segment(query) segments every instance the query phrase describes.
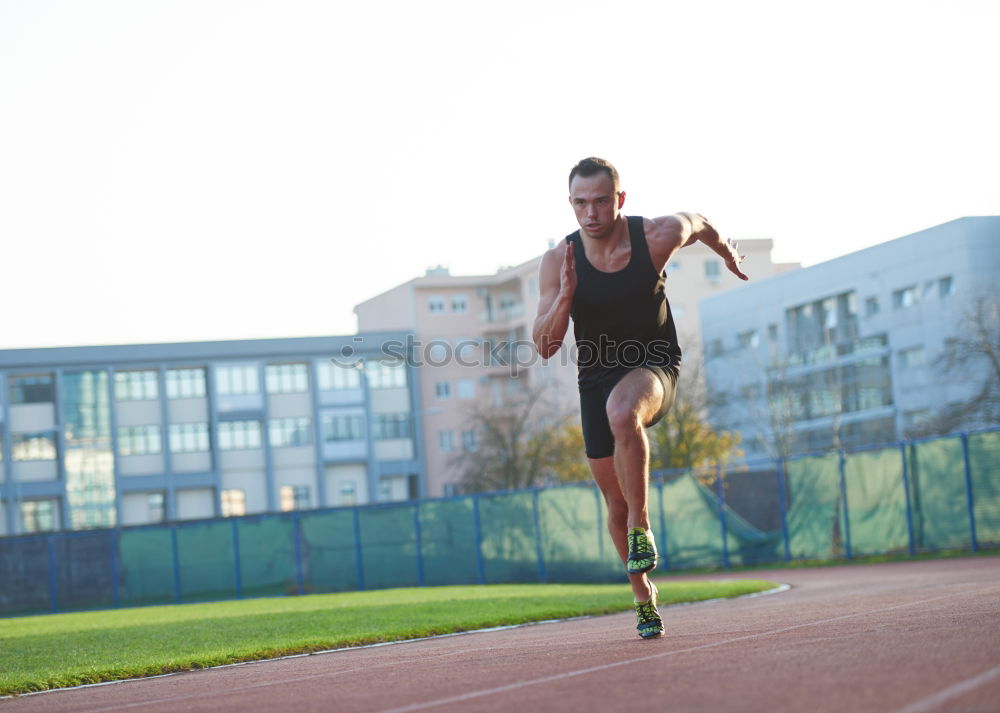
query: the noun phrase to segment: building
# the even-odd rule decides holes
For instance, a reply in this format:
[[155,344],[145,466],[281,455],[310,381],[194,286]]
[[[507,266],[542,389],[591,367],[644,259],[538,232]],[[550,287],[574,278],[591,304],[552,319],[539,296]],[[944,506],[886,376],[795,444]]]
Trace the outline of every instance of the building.
[[708,384],[715,397],[709,418],[716,427],[741,432],[746,459],[897,441],[946,406],[968,400],[983,384],[989,372],[945,373],[934,364],[963,329],[964,306],[994,287],[1000,270],[1000,216],[963,218],[810,267],[754,282],[701,301],[701,326]]
[[[494,275],[454,276],[441,266],[355,306],[360,332],[403,331],[414,334],[422,403],[426,406],[423,419],[429,496],[452,494],[460,475],[454,463],[457,450],[476,447],[477,435],[469,423],[469,410],[475,404],[497,404],[506,396],[528,388],[546,389],[556,407],[574,412],[579,408],[571,324],[565,346],[550,360],[539,359],[530,338],[539,299],[538,274],[541,255],[516,266],[501,268]],[[667,265],[667,290],[682,347],[697,356],[699,298],[727,290],[739,284],[716,254],[700,243],[681,250]],[[755,239],[740,241],[741,253],[747,255],[746,267],[757,279],[796,268],[797,264],[774,264],[771,259],[772,240]]]
[[353,336],[13,350],[0,351],[0,455],[0,534],[126,525],[417,498],[425,492],[421,429],[420,393],[407,359],[393,359],[365,345],[408,343],[404,333]]

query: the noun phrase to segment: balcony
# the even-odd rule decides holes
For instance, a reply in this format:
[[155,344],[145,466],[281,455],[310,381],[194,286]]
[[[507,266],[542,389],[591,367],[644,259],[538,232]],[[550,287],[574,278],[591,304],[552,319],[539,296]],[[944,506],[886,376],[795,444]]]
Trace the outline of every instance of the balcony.
[[516,304],[506,305],[493,309],[487,309],[480,314],[480,322],[488,326],[491,331],[495,329],[508,329],[514,321],[524,317],[525,313],[524,303],[514,303]]

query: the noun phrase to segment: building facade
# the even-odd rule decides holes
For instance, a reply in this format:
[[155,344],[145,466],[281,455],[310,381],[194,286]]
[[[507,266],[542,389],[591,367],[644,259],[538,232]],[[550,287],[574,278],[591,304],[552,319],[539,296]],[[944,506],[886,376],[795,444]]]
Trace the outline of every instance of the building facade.
[[[422,402],[425,406],[424,433],[429,496],[452,494],[461,474],[456,465],[456,455],[461,449],[474,448],[478,438],[468,415],[473,407],[499,403],[506,397],[530,388],[544,390],[556,409],[575,413],[579,407],[571,323],[563,348],[549,360],[539,359],[530,339],[539,301],[538,271],[541,255],[516,266],[502,268],[492,275],[454,276],[441,266],[355,306],[359,331],[405,331],[414,334]],[[679,252],[667,266],[667,291],[682,347],[694,358],[699,358],[698,305],[701,297],[725,291],[740,283],[727,272],[720,257],[699,242]],[[758,279],[794,269],[798,264],[777,264],[771,260],[772,241],[765,239],[740,240],[741,253],[747,254],[747,268]]]
[[115,526],[417,498],[425,493],[420,396],[409,360],[391,358],[366,344],[407,343],[406,333],[355,336],[10,350],[0,352],[0,534]]
[[988,370],[943,371],[940,360],[962,332],[968,305],[994,288],[1000,271],[1000,217],[966,217],[765,281],[753,281],[730,292],[701,301],[701,326],[709,388],[715,396],[709,418],[716,427],[741,432],[746,459],[892,442],[904,438],[946,406],[971,398],[989,376]]

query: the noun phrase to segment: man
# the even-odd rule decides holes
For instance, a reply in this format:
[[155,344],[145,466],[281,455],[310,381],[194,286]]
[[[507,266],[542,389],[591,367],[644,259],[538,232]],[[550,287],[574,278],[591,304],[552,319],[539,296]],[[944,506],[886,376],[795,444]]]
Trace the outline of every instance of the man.
[[681,248],[701,241],[722,257],[729,270],[745,281],[749,278],[738,268],[743,259],[733,241],[724,241],[702,215],[684,213],[652,219],[624,216],[621,212],[625,199],[616,169],[604,159],[586,158],[573,167],[569,175],[570,202],[581,228],[544,254],[539,270],[540,301],[532,338],[541,357],[550,358],[560,347],[572,315],[577,349],[582,427],[589,466],[607,504],[609,533],[626,567],[634,595],[639,634],[645,639],[663,635],[663,625],[656,607],[656,589],[646,575],[655,567],[657,554],[647,512],[649,447],[645,429],[662,419],[674,400],[681,354],[664,288],[666,262]]

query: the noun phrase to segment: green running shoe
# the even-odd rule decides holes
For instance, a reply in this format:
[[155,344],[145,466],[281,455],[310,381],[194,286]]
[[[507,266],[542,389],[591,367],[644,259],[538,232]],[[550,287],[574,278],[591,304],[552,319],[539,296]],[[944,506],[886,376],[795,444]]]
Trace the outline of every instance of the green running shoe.
[[637,617],[637,629],[640,636],[645,639],[663,636],[664,632],[663,623],[657,609],[658,590],[650,581],[651,595],[649,600],[645,602],[635,602],[635,609]]
[[651,531],[640,528],[631,528],[627,535],[628,546],[627,573],[632,574],[639,574],[651,571],[655,568],[657,555],[654,540]]

